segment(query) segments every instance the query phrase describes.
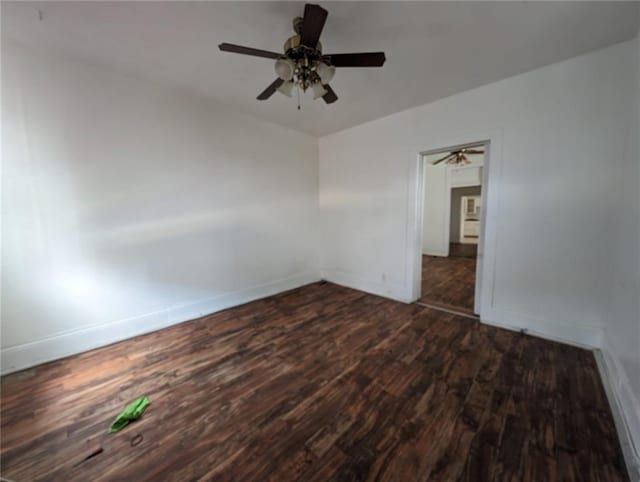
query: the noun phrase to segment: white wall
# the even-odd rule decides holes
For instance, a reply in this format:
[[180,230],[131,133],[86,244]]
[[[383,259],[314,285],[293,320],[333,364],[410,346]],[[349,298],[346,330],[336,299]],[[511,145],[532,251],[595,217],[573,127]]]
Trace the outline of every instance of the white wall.
[[451,170],[442,165],[433,165],[426,163],[424,173],[424,202],[423,215],[424,219],[422,241],[422,254],[437,256],[449,256],[449,249],[450,204],[451,192],[449,179]]
[[607,321],[612,277],[610,249],[614,224],[616,177],[611,174],[624,162],[628,101],[634,85],[630,63],[636,44],[627,42],[333,134],[320,140],[320,202],[324,231],[321,267],[327,279],[399,299],[412,298],[412,260],[409,255],[413,240],[408,238],[416,220],[412,205],[416,195],[417,153],[440,146],[484,140],[490,131],[502,139],[491,148],[492,161],[501,157],[501,172],[494,171],[493,176],[497,218],[495,279],[491,295],[491,311],[515,325],[534,326],[557,332],[562,339],[597,342]]
[[317,139],[243,115],[227,112],[197,97],[71,59],[31,52],[2,42],[2,149],[3,161],[2,198],[2,368],[4,372],[118,340],[319,279],[315,243],[318,214]]
[[636,477],[640,478],[640,267],[640,138],[639,129],[640,107],[640,36],[636,39],[635,56],[633,63],[636,72],[634,98],[628,105],[636,107],[630,110],[625,131],[627,154],[624,164],[618,165],[614,174],[616,181],[615,198],[617,202],[615,240],[610,250],[614,266],[613,288],[610,311],[611,315],[609,322],[605,328],[605,336],[603,352],[615,391],[626,417],[625,423],[634,440],[635,448],[631,450],[636,458]]

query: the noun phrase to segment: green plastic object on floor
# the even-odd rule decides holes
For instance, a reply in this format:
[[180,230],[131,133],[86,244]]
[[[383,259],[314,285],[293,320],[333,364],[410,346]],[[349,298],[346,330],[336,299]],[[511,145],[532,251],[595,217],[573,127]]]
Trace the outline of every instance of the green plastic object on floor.
[[107,432],[114,433],[119,431],[133,421],[138,419],[143,413],[150,402],[146,396],[143,396],[138,398],[126,406],[126,407],[116,418],[111,424]]

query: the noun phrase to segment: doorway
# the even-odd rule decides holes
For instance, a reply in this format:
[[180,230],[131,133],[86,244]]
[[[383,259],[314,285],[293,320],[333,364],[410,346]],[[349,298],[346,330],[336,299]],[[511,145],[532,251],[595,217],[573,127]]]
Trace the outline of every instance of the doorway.
[[483,188],[488,147],[485,142],[429,152],[422,155],[423,168],[423,214],[421,256],[422,260],[418,303],[429,306],[472,316],[478,314],[479,285],[478,281],[479,265],[479,254],[482,250],[484,192]]

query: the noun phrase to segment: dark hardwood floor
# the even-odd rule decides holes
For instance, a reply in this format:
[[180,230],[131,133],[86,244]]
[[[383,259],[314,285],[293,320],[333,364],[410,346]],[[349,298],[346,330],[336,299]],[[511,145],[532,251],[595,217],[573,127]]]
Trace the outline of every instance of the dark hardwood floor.
[[[404,304],[326,283],[318,283],[97,350],[3,377],[1,400],[1,475],[13,481],[186,480],[247,481],[419,480],[608,481],[627,480],[614,425],[592,352],[484,325],[477,321],[414,305]],[[152,401],[141,419],[115,434],[106,433],[108,425],[126,403],[143,394]],[[143,436],[138,446],[130,444],[137,435]]]
[[450,248],[449,252],[450,256],[461,257],[477,258],[478,245],[476,244],[450,243]]
[[451,244],[450,257],[443,257],[423,255],[421,296],[418,302],[455,310],[469,314],[473,314],[475,293],[476,267],[476,259],[475,254],[477,247],[473,245],[457,245]]

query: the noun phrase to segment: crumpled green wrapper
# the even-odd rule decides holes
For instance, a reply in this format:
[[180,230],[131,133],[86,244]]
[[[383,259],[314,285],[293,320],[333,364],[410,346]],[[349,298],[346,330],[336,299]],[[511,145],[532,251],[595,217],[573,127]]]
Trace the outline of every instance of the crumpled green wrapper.
[[130,423],[141,417],[150,402],[146,396],[143,396],[138,398],[126,406],[126,407],[114,420],[109,427],[108,432],[113,433],[118,432]]

